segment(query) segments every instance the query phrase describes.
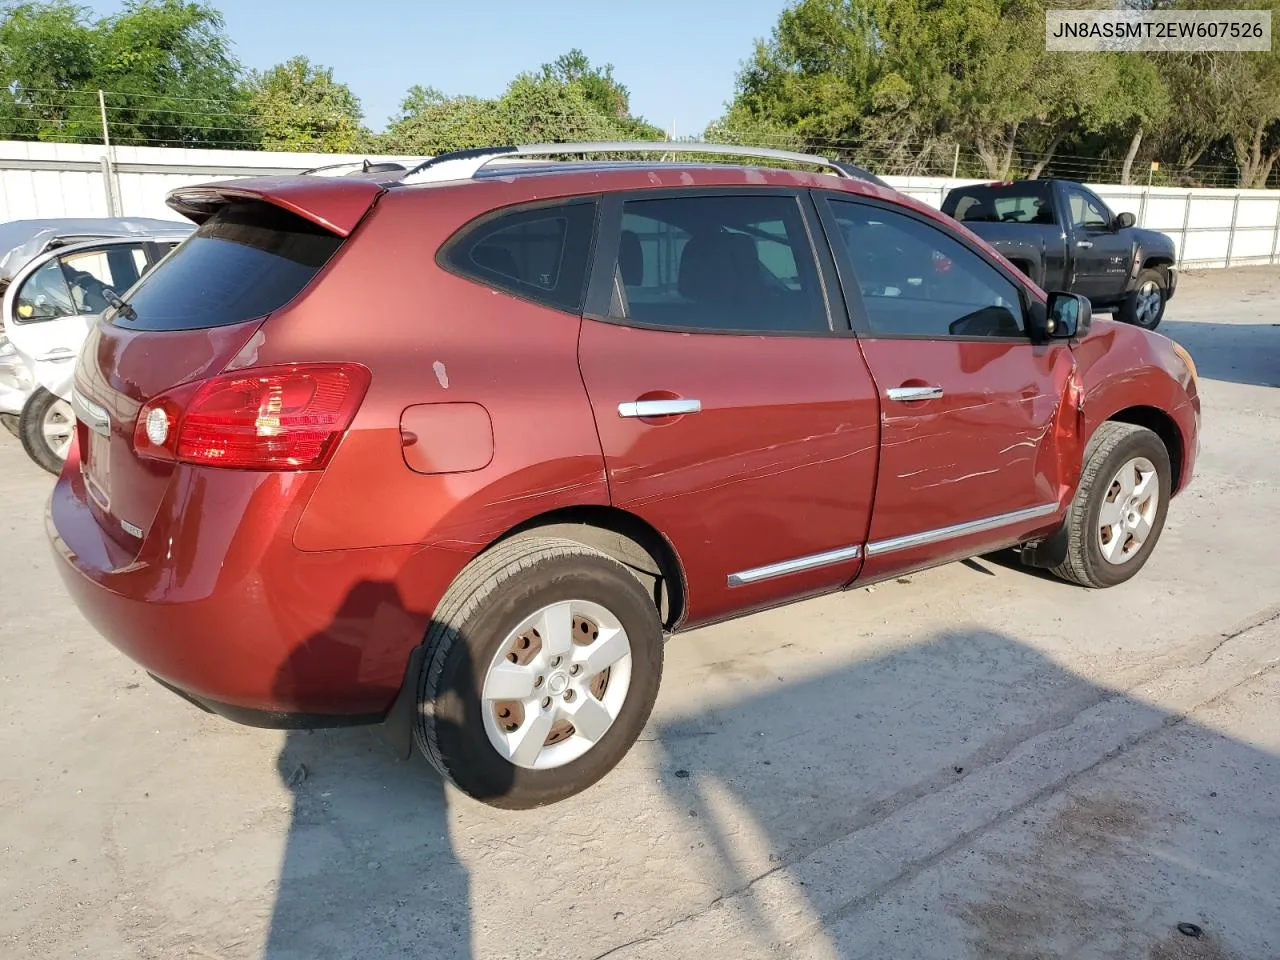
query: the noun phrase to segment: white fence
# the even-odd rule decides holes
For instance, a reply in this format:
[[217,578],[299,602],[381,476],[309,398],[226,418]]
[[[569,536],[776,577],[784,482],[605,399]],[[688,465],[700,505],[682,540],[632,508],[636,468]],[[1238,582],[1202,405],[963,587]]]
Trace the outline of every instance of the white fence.
[[[131,147],[116,147],[111,153],[97,145],[0,142],[0,221],[44,217],[130,215],[171,219],[177,216],[164,205],[165,194],[172,188],[210,180],[259,175],[295,173],[307,168],[363,158],[359,156]],[[1176,246],[1183,267],[1216,267],[1250,264],[1274,264],[1280,256],[1280,190],[1194,189],[1090,184],[1115,212],[1133,212],[1139,224],[1169,234]],[[979,181],[943,178],[887,176],[883,179],[904,192],[936,207],[950,188]]]

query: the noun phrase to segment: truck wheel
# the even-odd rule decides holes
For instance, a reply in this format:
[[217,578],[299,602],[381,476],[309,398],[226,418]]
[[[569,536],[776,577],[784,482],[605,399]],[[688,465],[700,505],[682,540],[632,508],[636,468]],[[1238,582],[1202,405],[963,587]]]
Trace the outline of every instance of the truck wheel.
[[60,473],[70,449],[75,434],[75,416],[70,404],[44,388],[39,386],[28,398],[19,419],[18,434],[24,448],[31,459],[47,471],[56,475]]
[[1129,580],[1145,565],[1162,531],[1172,488],[1170,457],[1161,439],[1151,430],[1126,423],[1104,422],[1088,443],[1080,483],[1064,521],[1067,540],[1065,560],[1051,570],[1063,579],[1092,588],[1110,587]]
[[614,558],[570,540],[529,537],[503,542],[467,566],[442,598],[429,630],[418,690],[417,744],[437,770],[470,796],[494,806],[521,809],[555,802],[584,790],[609,772],[629,750],[650,715],[662,676],[663,638],[658,610],[638,578]]
[[1118,312],[1118,317],[1124,322],[1154,331],[1162,319],[1166,304],[1168,283],[1164,271],[1150,268],[1142,270],[1138,277],[1133,290],[1126,295]]

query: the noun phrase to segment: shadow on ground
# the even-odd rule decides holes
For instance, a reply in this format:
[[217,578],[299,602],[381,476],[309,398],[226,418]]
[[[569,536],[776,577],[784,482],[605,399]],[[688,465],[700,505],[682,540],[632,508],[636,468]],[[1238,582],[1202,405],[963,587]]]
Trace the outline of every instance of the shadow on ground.
[[[501,866],[473,856],[465,866],[450,844],[448,800],[440,782],[420,758],[402,764],[366,730],[289,734],[279,774],[294,786],[294,809],[265,955],[268,959],[630,956],[626,943],[648,943],[656,951],[635,956],[693,956],[686,950],[736,948],[695,926],[716,902],[740,921],[747,950],[722,955],[990,958],[1026,955],[1211,959],[1271,956],[1280,941],[1259,938],[1277,914],[1280,763],[1274,756],[1094,685],[1010,636],[961,629],[855,663],[856,650],[830,650],[840,666],[807,676],[789,676],[813,663],[781,646],[767,657],[767,674],[709,674],[668,692],[686,702],[700,703],[702,681],[719,684],[716,703],[679,715],[668,706],[644,734],[657,754],[638,752],[611,776],[661,788],[610,793],[604,784],[547,812],[548,817],[569,825],[606,791],[613,835],[593,837],[603,847],[640,843],[633,827],[655,804],[670,806],[661,825],[669,857],[652,868],[701,877],[696,899],[684,897],[645,930],[618,932],[605,891],[618,858],[582,857],[574,871],[551,881],[545,875],[546,852],[525,818],[494,812],[498,833],[507,830]],[[528,898],[507,927],[494,902],[525,876]],[[801,900],[785,922],[766,893],[779,882]],[[556,903],[592,901],[568,925]],[[491,815],[464,799],[454,817],[464,821]],[[1208,932],[1198,940],[1181,937],[1177,922],[1194,922]],[[1094,773],[1107,757],[1114,773],[1072,779],[1075,768]],[[477,931],[476,912],[500,919],[492,931]],[[682,662],[676,639],[667,664]],[[658,771],[634,768],[657,756]]]

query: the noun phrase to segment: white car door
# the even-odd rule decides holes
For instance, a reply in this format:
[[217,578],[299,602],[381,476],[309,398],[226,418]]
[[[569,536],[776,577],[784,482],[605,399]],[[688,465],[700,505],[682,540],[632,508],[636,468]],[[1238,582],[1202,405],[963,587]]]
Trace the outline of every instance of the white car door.
[[148,268],[145,241],[79,246],[75,249],[41,257],[20,272],[5,294],[3,305],[4,332],[31,372],[33,381],[63,399],[69,401],[76,359],[94,318],[110,307],[109,294],[126,292]]

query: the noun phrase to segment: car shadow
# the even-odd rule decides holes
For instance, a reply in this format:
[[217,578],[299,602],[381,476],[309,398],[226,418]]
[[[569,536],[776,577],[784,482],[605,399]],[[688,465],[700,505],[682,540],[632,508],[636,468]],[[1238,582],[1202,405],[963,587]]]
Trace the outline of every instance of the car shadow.
[[[293,808],[263,960],[317,960],[321,958],[420,957],[461,960],[472,957],[470,879],[452,848],[447,800],[442,779],[416,751],[406,759],[407,744],[388,742],[374,726],[289,731],[277,762],[279,776],[292,793]],[[283,666],[276,681],[276,701],[288,704],[300,682],[314,682],[320,675],[340,689],[346,683],[356,684],[363,658],[350,623],[386,609],[396,612],[406,609],[393,583],[360,583],[350,592],[331,625],[298,647]],[[457,672],[459,686],[471,682],[471,671],[465,667]]]
[[1248,385],[1280,387],[1280,323],[1240,324],[1164,320],[1158,331],[1183,345],[1191,354],[1201,378]]
[[[517,815],[451,804],[440,779],[419,756],[404,763],[368,728],[289,733],[278,760],[278,772],[293,794],[293,810],[263,957],[271,960],[517,957],[533,942],[540,956],[589,960],[637,943],[657,943],[693,923],[665,955],[685,956],[701,942],[728,950],[711,928],[699,942],[698,917],[733,915],[748,933],[741,956],[800,956],[799,932],[823,942],[825,957],[1073,955],[1059,945],[1086,933],[1092,956],[1249,957],[1274,877],[1276,846],[1261,827],[1215,832],[1208,827],[1246,807],[1254,818],[1279,815],[1280,762],[1264,751],[1185,721],[1179,735],[1199,740],[1186,754],[1163,747],[1167,766],[1135,783],[1070,784],[1073,769],[1088,770],[1175,721],[1161,709],[1089,682],[1013,636],[982,629],[955,629],[863,656],[858,641],[797,649],[789,625],[806,614],[801,603],[784,619],[757,619],[741,641],[768,649],[738,650],[732,625],[676,640],[667,649],[668,683],[639,746],[602,784],[554,808],[562,823],[593,822],[595,845],[620,851],[636,846],[635,823],[662,830],[662,848],[648,847],[612,901],[616,858],[578,859],[572,871],[548,877],[544,848]],[[561,902],[591,903],[594,912],[567,926],[556,904],[536,896],[515,915],[500,907],[539,875]],[[1161,938],[1184,920],[1205,928],[1204,953],[1159,953]],[[1017,837],[991,856],[977,850],[984,833],[1027,820],[1044,822],[1046,835]],[[482,849],[487,838],[502,843],[502,857],[461,856],[451,842],[451,826]],[[905,907],[917,932],[906,944],[897,930],[905,919],[869,910],[887,899]],[[782,883],[800,904],[780,913],[768,885]],[[672,916],[629,929],[615,919],[624,914]],[[920,931],[936,931],[936,948],[923,949]],[[708,662],[706,642],[733,659]],[[936,875],[921,891],[909,881],[927,871]],[[828,599],[857,616],[854,597]],[[1177,789],[1161,792],[1156,776],[1175,777]],[[766,673],[745,669],[766,660]]]

